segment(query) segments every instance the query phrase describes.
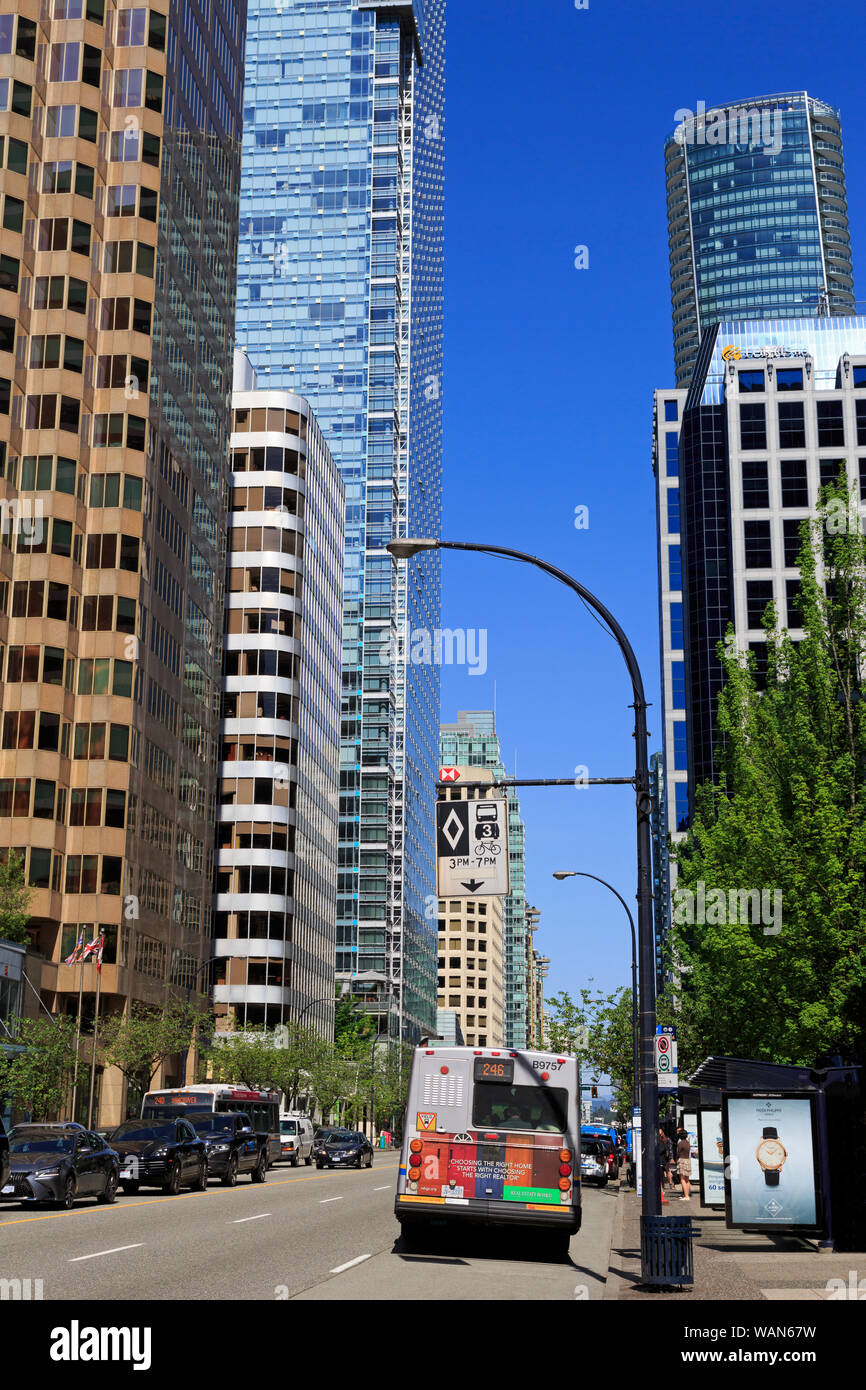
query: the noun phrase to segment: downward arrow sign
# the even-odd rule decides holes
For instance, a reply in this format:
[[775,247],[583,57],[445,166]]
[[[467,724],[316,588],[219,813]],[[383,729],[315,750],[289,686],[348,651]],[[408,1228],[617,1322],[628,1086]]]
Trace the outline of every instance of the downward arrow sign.
[[471,880],[468,882],[462,882],[461,886],[465,887],[471,892],[475,892],[484,885],[484,880],[477,881],[475,880]]

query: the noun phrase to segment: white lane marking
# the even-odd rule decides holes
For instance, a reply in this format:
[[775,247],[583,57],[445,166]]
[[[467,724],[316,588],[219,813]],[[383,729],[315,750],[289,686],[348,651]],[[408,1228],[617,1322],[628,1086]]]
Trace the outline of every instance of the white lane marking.
[[341,1200],[345,1199],[341,1196],[328,1199],[323,1199],[319,1204],[327,1204],[327,1203]]
[[354,1259],[342,1265],[331,1270],[331,1274],[338,1274],[371,1258],[371,1254],[365,1254]]
[[376,1191],[391,1190],[391,1184],[382,1187],[378,1187],[373,1190]]
[[121,1247],[117,1247],[104,1251],[71,1259],[67,1262],[79,1262],[106,1255],[136,1248],[139,1248],[145,1244],[143,1242]]
[[271,1213],[265,1213],[245,1218],[237,1219],[230,1224],[242,1224],[245,1222],[261,1219],[271,1216]]

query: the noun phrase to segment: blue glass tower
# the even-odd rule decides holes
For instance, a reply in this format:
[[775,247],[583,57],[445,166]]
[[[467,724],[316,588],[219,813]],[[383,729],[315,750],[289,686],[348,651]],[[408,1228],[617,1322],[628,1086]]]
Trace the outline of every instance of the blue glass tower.
[[337,974],[378,977],[382,1007],[398,1006],[402,1033],[410,1039],[435,1026],[437,936],[433,823],[438,738],[439,670],[413,661],[411,633],[438,628],[439,574],[435,554],[415,563],[410,580],[383,548],[393,535],[438,534],[440,521],[445,0],[258,0],[250,6],[247,48],[237,334],[257,370],[260,386],[288,387],[310,399],[347,490],[337,946]]

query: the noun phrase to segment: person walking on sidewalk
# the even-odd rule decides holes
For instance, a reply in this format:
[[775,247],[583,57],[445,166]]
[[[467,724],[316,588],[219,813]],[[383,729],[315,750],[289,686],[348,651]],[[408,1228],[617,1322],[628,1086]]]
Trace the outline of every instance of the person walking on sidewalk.
[[659,1167],[661,1175],[661,1204],[668,1204],[668,1199],[664,1193],[664,1177],[666,1173],[670,1182],[669,1166],[670,1160],[670,1142],[662,1129],[659,1127],[657,1141]]
[[692,1173],[691,1142],[685,1130],[681,1128],[677,1130],[677,1142],[676,1155],[677,1167],[683,1190],[682,1201],[690,1201],[690,1184]]

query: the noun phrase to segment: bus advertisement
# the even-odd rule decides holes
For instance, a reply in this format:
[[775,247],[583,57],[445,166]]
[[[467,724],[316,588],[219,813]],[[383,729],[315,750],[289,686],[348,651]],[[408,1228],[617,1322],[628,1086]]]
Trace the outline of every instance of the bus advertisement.
[[520,1226],[547,1231],[559,1250],[566,1253],[571,1236],[580,1229],[580,1095],[578,1059],[539,1052],[445,1047],[415,1050],[394,1209],[407,1242],[426,1225],[466,1222],[490,1226]]

